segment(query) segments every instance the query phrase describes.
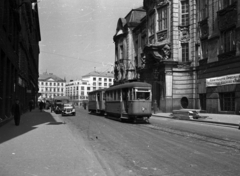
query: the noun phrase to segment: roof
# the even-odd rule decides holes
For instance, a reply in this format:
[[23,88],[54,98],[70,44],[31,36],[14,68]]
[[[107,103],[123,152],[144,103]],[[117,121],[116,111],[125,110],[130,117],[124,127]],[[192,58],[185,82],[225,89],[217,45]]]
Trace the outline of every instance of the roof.
[[151,88],[152,86],[153,85],[143,82],[133,82],[129,83],[126,83],[115,86],[109,87],[111,88],[106,89],[106,93],[108,91],[120,89],[127,88],[141,87],[142,88]]
[[52,99],[56,100],[69,100],[71,99],[67,96],[57,96]]
[[41,74],[40,73],[38,80],[39,81],[49,81],[47,80],[52,79],[52,81],[57,82],[66,82],[66,80],[65,80],[61,78],[60,78],[52,73],[49,73],[45,72]]
[[101,92],[106,90],[106,88],[104,89],[100,89],[89,92],[89,95],[95,93]]
[[104,72],[100,72],[95,71],[91,72],[81,77],[87,77],[94,76],[101,77],[105,77],[114,78],[114,77],[113,73]]

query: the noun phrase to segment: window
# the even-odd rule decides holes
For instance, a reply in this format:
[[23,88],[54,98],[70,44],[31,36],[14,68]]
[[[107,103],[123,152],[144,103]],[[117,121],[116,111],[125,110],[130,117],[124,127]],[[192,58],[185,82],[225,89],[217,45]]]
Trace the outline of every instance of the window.
[[181,8],[182,6],[181,13],[182,11],[181,18],[182,16],[181,23],[184,27],[185,26],[189,25],[189,5],[188,0],[184,0],[186,1],[181,1]]
[[152,13],[149,17],[149,34],[150,36],[154,34],[155,30],[154,31],[155,26],[154,19],[155,21],[154,15],[156,14]]
[[159,9],[158,10],[158,18],[159,16],[158,25],[158,29],[159,31],[167,29],[167,6],[164,7]]
[[107,82],[107,78],[104,78],[104,82]]
[[238,0],[223,0],[223,7],[225,8],[230,5],[237,1]]
[[82,90],[81,95],[84,95],[84,92]]
[[101,79],[103,78],[99,78],[99,81],[103,80]]
[[90,87],[87,87],[87,90],[90,90]]
[[233,30],[229,30],[224,32],[223,31],[222,36],[223,52],[225,53],[231,51],[236,50],[235,41],[235,31]]
[[201,109],[202,110],[206,110],[206,94],[199,94],[200,103]]
[[107,83],[104,83],[104,86],[107,86]]
[[84,86],[81,86],[81,90],[84,90]]
[[110,82],[113,80],[109,79],[109,83]]
[[96,81],[96,79],[97,78],[93,77],[93,80]]
[[143,49],[146,43],[146,35],[143,35],[141,38],[141,48]]
[[96,86],[96,82],[93,82],[93,85]]
[[136,99],[139,100],[149,100],[150,98],[150,92],[137,92],[136,95]]
[[188,43],[182,43],[182,62],[188,62],[189,60],[189,47]]
[[123,45],[120,45],[120,48],[119,59],[123,59]]
[[207,40],[203,40],[201,41],[202,53],[203,59],[208,58],[208,41]]
[[220,103],[221,111],[235,111],[235,94],[234,92],[230,92],[228,93],[221,93],[219,94],[220,96],[219,95],[220,99]]

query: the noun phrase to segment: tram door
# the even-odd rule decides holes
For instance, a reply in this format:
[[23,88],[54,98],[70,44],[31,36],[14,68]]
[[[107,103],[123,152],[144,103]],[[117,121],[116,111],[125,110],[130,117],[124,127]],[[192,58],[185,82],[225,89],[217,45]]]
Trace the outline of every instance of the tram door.
[[122,89],[122,97],[124,108],[127,114],[128,112],[128,89]]
[[97,100],[96,105],[96,109],[99,110],[100,106],[100,93],[97,93]]

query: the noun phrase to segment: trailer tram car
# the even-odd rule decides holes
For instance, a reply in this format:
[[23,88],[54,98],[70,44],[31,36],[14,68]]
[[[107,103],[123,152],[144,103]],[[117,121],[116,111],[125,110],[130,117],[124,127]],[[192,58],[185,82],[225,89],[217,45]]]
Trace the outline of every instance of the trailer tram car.
[[151,99],[152,95],[151,90],[151,85],[147,83],[139,82],[134,82],[130,83],[127,83],[111,87],[105,90],[105,94],[106,98],[105,103],[105,112],[107,116],[112,116],[116,117],[120,119],[120,121],[126,120],[130,120],[132,122],[136,122],[136,120],[141,119],[139,120],[144,120],[147,122],[152,114],[151,109]]
[[88,107],[88,111],[91,113],[99,113],[104,114],[105,112],[105,89],[98,89],[100,90],[96,90],[91,92],[90,91],[88,96],[89,98]]

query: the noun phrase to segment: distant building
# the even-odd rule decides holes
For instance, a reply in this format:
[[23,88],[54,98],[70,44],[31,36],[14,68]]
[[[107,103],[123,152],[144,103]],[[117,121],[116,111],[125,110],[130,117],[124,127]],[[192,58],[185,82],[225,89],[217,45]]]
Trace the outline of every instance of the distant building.
[[39,94],[41,94],[39,98],[40,99],[46,100],[47,99],[51,99],[55,97],[56,96],[65,96],[65,88],[66,80],[61,78],[60,78],[52,73],[50,73],[44,72],[44,73],[39,75],[38,83],[39,89]]
[[80,80],[74,80],[76,81],[71,80],[70,82],[66,83],[66,96],[70,97],[71,99],[72,100],[81,104],[81,102],[88,99],[88,92],[90,92],[94,90],[102,89],[110,87],[113,83],[114,77],[112,73],[101,72],[93,71],[95,72],[91,72],[86,75],[82,76],[82,79]]

